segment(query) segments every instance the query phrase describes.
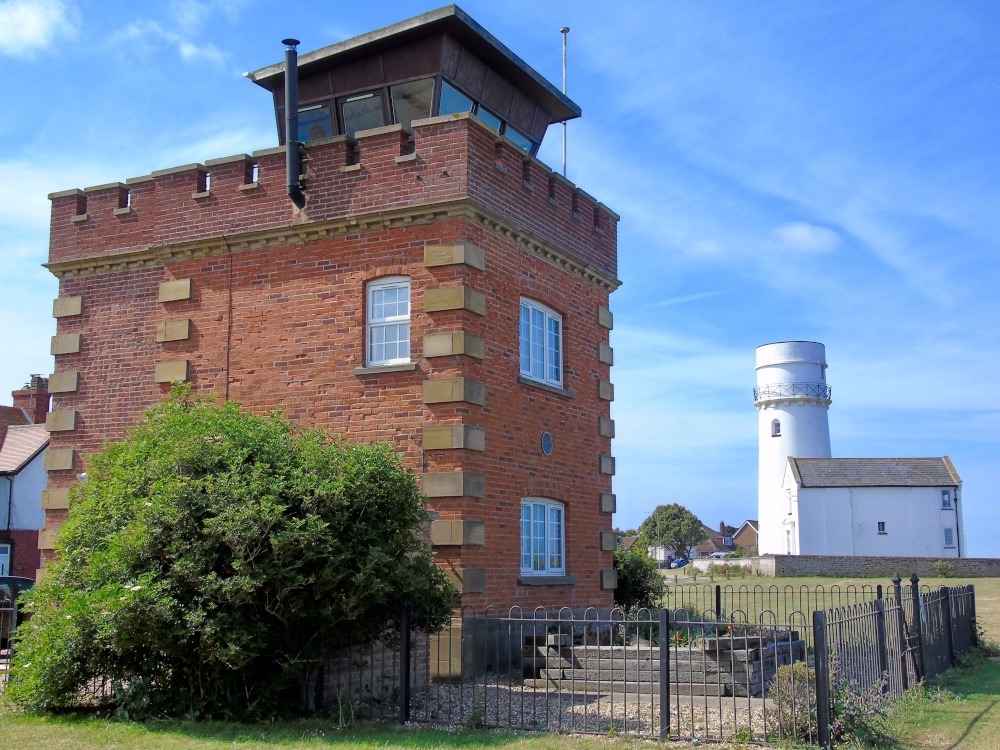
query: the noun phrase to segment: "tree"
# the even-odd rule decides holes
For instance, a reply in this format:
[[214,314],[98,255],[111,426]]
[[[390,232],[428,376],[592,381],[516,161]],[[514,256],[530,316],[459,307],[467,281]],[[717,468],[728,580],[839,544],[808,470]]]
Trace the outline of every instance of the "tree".
[[415,479],[388,444],[363,446],[332,439],[317,430],[298,430],[278,413],[263,417],[243,413],[235,401],[219,405],[179,387],[167,402],[152,408],[123,441],[110,445],[90,462],[87,478],[71,491],[72,510],[57,545],[60,555],[30,597],[31,618],[22,629],[6,695],[28,709],[73,707],[97,680],[112,684],[119,713],[130,718],[161,715],[260,720],[301,707],[304,684],[328,653],[352,638],[373,640],[398,627],[400,603],[408,601],[442,624],[449,615],[456,594],[418,536],[427,518]]
[[653,512],[640,526],[638,544],[644,549],[649,547],[662,546],[675,556],[687,559],[696,545],[708,539],[708,534],[699,519],[681,505],[675,503],[667,505],[660,505]]

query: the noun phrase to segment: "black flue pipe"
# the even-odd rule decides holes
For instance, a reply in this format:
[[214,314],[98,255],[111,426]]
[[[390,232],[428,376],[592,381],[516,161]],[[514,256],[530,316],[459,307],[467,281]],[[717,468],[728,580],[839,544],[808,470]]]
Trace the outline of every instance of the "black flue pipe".
[[285,39],[281,41],[286,46],[285,55],[285,101],[286,125],[285,129],[287,194],[297,208],[302,209],[307,201],[300,186],[300,144],[298,140],[297,54],[296,47],[300,42],[295,39]]

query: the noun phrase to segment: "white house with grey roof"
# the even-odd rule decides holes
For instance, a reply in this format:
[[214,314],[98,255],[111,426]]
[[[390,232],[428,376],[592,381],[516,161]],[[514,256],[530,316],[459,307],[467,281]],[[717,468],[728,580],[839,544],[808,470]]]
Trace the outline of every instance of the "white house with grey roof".
[[757,386],[754,392],[759,418],[759,554],[864,556],[963,557],[965,547],[961,508],[961,480],[949,458],[832,458],[827,416],[833,391],[826,381],[825,347],[819,342],[794,341],[766,344],[757,349]]
[[783,554],[866,556],[963,557],[964,539],[961,506],[961,480],[949,457],[929,458],[788,458],[783,483],[787,503],[786,517],[782,525],[786,546]]

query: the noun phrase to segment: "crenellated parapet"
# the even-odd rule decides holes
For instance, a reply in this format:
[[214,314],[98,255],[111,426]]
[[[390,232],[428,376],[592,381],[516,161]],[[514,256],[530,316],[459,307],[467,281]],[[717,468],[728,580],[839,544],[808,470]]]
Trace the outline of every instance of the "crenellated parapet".
[[357,132],[355,137],[339,136],[306,144],[303,181],[308,203],[301,212],[292,205],[285,192],[285,149],[275,148],[166,169],[118,183],[52,193],[50,269],[59,276],[157,265],[179,254],[194,252],[188,246],[214,237],[236,246],[252,244],[255,236],[286,228],[282,242],[308,231],[350,232],[357,223],[430,221],[465,204],[479,210],[476,219],[550,261],[572,265],[617,287],[617,214],[502,136],[478,118],[467,113],[413,121],[411,129],[398,125]]

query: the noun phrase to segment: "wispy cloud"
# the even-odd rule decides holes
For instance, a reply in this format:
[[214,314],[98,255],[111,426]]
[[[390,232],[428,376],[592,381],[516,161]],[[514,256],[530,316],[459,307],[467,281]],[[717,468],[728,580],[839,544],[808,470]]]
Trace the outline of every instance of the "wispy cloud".
[[235,20],[240,9],[246,5],[249,0],[214,0],[210,2],[206,0],[171,0],[168,5],[168,11],[172,19],[182,28],[189,31],[200,29],[207,19],[216,12],[220,12],[231,20]]
[[80,16],[75,7],[61,0],[7,0],[0,3],[0,54],[13,55],[31,54],[51,48],[57,40],[74,36],[80,23]]
[[159,22],[148,20],[132,22],[119,32],[112,40],[115,44],[129,45],[135,53],[147,56],[153,54],[165,44],[174,47],[184,62],[192,62],[202,60],[220,64],[225,63],[226,55],[212,44],[199,43],[184,34],[166,29]]
[[775,228],[774,233],[782,247],[795,251],[815,253],[822,253],[831,251],[839,245],[841,240],[838,233],[829,228],[804,222],[791,222]]
[[682,296],[656,302],[651,305],[653,307],[660,307],[681,304],[696,301],[724,293],[720,290],[718,291],[713,291],[697,293]]

